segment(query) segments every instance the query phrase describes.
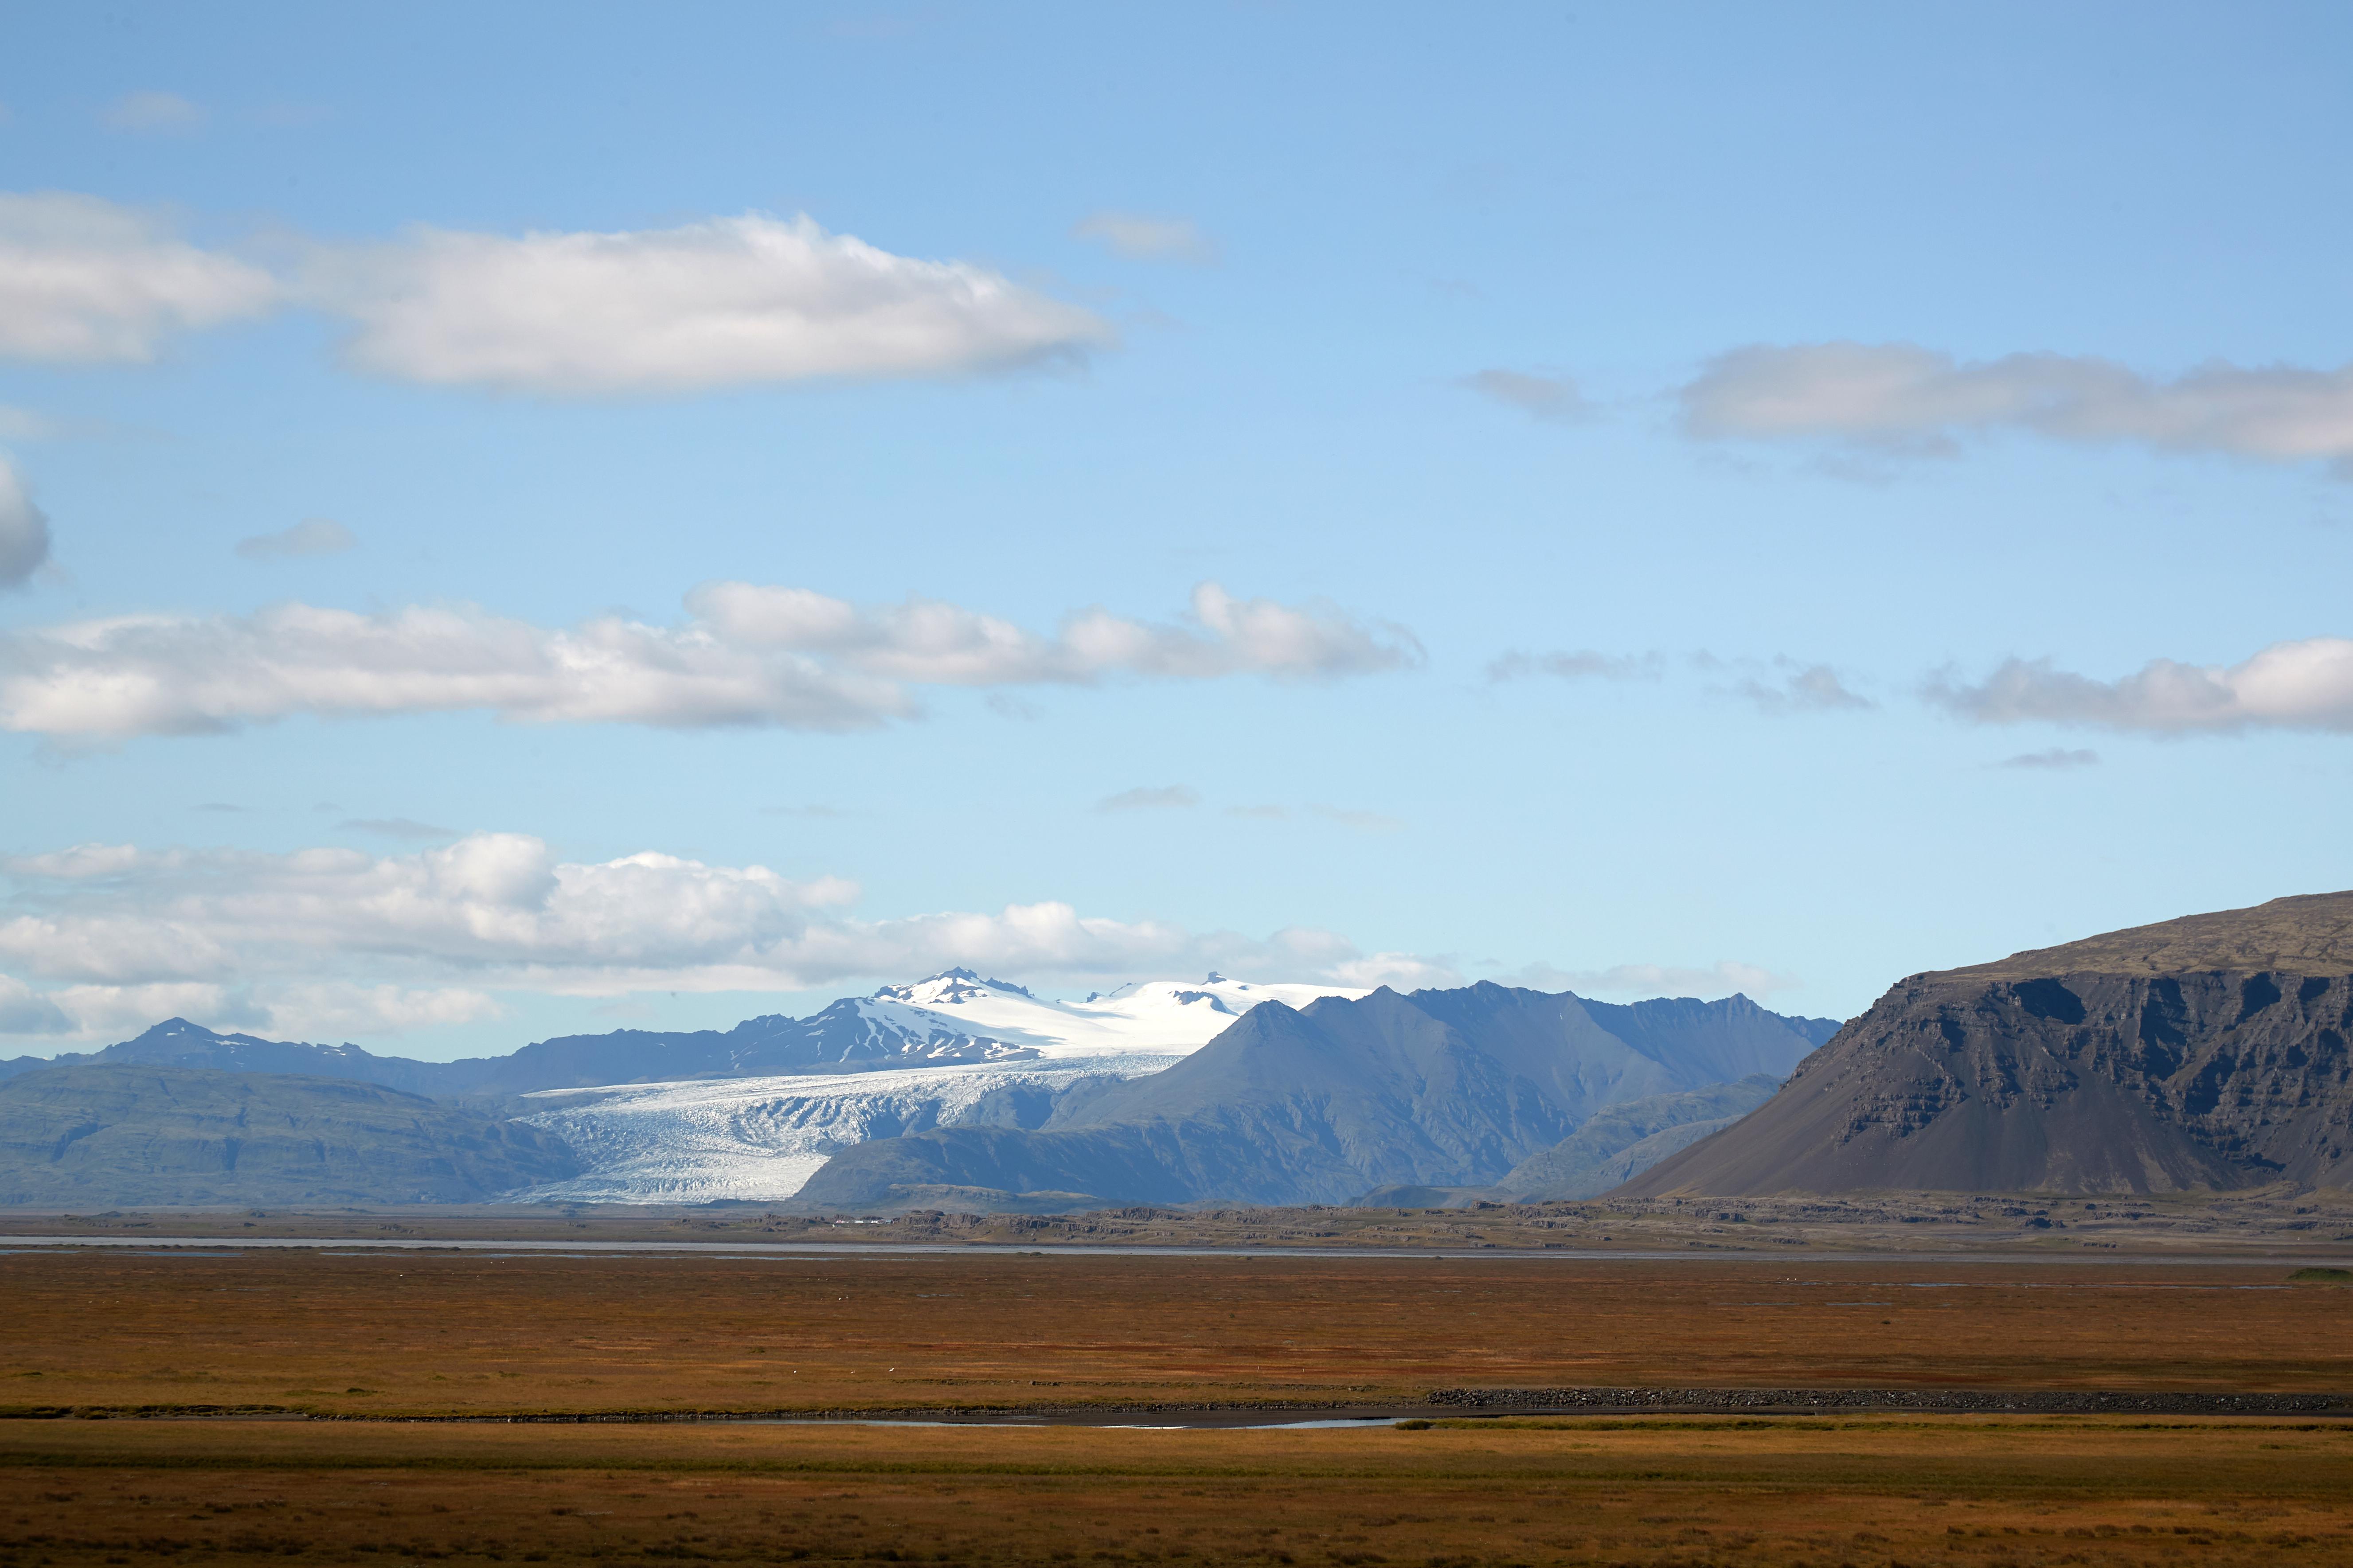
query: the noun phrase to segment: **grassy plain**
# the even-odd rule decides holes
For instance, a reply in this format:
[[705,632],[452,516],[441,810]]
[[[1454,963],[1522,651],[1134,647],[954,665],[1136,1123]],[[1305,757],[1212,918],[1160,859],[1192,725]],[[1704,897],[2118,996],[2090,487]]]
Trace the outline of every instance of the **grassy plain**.
[[1822,1422],[1653,1421],[1443,1424],[1426,1431],[1176,1431],[813,1426],[449,1427],[350,1423],[0,1422],[0,1563],[62,1567],[137,1561],[394,1563],[842,1562],[1478,1564],[1482,1563],[2228,1564],[2353,1563],[2353,1429],[2294,1423],[1918,1418]]
[[0,1411],[256,1408],[357,1415],[555,1412],[827,1410],[1270,1401],[1305,1405],[1416,1403],[1436,1387],[1609,1385],[2022,1387],[2286,1391],[2353,1389],[2353,1291],[2289,1282],[2285,1266],[1695,1259],[1691,1261],[954,1255],[742,1259],[695,1255],[16,1252],[0,1257]]

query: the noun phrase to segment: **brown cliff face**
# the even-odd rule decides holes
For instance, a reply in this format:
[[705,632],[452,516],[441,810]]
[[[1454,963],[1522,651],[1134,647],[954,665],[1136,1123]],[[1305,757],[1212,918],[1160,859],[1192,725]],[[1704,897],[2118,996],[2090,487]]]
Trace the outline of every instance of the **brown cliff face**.
[[1739,1122],[1673,1156],[1618,1190],[1631,1196],[1686,1192],[1716,1195],[1883,1189],[2111,1193],[2238,1188],[2282,1181],[2340,1186],[2353,1174],[2353,894],[2330,894],[2178,921],[1901,982],[1803,1063],[1775,1099]]

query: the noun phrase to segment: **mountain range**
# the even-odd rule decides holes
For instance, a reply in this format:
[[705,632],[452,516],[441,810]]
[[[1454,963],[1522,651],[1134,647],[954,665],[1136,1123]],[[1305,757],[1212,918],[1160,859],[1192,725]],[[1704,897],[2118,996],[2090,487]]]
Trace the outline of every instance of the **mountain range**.
[[[802,1184],[832,1159],[873,1141],[939,1135],[1020,1137],[1075,1126],[1114,1139],[1127,1114],[1169,1125],[1195,1160],[1187,1180],[1143,1179],[1119,1190],[1275,1202],[1338,1195],[1399,1180],[1485,1183],[1573,1134],[1602,1107],[1653,1102],[1605,1152],[1723,1107],[1704,1091],[1760,1072],[1771,1082],[1831,1030],[1829,1020],[1786,1020],[1746,1002],[1657,1001],[1625,1007],[1491,986],[1414,995],[1232,981],[1143,982],[1073,1003],[1040,998],[1018,984],[957,970],[834,1004],[806,1020],[766,1016],[723,1031],[611,1033],[542,1040],[507,1056],[437,1064],[212,1030],[175,1018],[122,1043],[76,1058],[0,1062],[6,1089],[56,1109],[81,1095],[92,1104],[70,1146],[86,1177],[101,1152],[180,1145],[197,1079],[232,1079],[245,1116],[307,1124],[337,1102],[312,1092],[321,1082],[427,1096],[485,1120],[435,1125],[452,1151],[491,1127],[525,1128],[549,1159],[517,1163],[503,1195],[522,1201],[699,1202],[806,1200]],[[345,1191],[396,1202],[410,1187],[414,1149],[362,1157],[372,1132],[340,1152]],[[1354,1152],[1322,1160],[1281,1137],[1251,1154],[1258,1135],[1317,1118]],[[239,1191],[227,1173],[192,1187],[178,1156],[157,1166],[158,1194]],[[1341,1026],[1359,1003],[1369,1018],[1399,1004],[1422,1023],[1390,1034]],[[0,1150],[0,1174],[51,1160],[31,1135]],[[983,1200],[1027,1207],[1054,1204],[1035,1183],[1017,1183]],[[125,1153],[111,1191],[135,1188],[136,1161]],[[1281,1036],[1291,1055],[1248,1048],[1248,1041]],[[59,1174],[54,1170],[16,1182],[28,1194]],[[1229,1036],[1206,1065],[1170,1075]]]
[[1872,1189],[2132,1193],[2235,1188],[2281,1182],[2336,1186],[2353,1176],[2353,892],[2298,897],[2123,931],[1985,964],[1906,977],[1846,1026],[1755,1113],[1632,1177],[1627,1195],[1833,1193]]
[[836,1153],[797,1195],[800,1207],[849,1209],[1083,1207],[1118,1202],[1343,1203],[1380,1186],[1489,1186],[1568,1139],[1606,1108],[1761,1077],[1776,1083],[1833,1031],[1831,1021],[1784,1018],[1739,995],[1715,1003],[1667,999],[1620,1006],[1485,983],[1466,988],[1323,998],[1298,1009],[1273,1001],[1252,1009],[1214,1040],[1164,1071],[1112,1085],[1057,1110],[1039,1128],[965,1125],[861,1142]]

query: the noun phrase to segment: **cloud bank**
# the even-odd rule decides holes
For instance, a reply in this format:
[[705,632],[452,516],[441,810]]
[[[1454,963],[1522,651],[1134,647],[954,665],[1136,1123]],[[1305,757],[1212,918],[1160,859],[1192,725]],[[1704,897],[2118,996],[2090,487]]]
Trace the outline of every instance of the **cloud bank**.
[[2148,377],[2100,357],[2023,353],[1976,363],[1910,343],[1752,345],[1719,356],[1679,393],[1685,428],[1701,438],[1827,438],[1904,450],[1948,453],[1961,437],[2013,429],[2080,443],[2132,442],[2171,452],[2222,454],[2270,461],[2328,460],[2353,473],[2353,367],[2319,371],[2292,366],[2240,367],[2217,360],[2170,380]]
[[1407,954],[1365,954],[1335,932],[1293,928],[1261,939],[1086,916],[1060,901],[876,921],[853,919],[857,886],[834,877],[795,882],[760,866],[722,867],[651,852],[599,863],[565,862],[535,837],[481,832],[446,847],[384,858],[336,847],[277,854],[95,846],[0,860],[0,1032],[92,1035],[141,1026],[170,1013],[298,1033],[332,1027],[377,1033],[490,1016],[499,989],[606,996],[643,990],[795,991],[860,979],[900,979],[957,964],[1046,980],[1086,980],[1221,969],[1271,978],[1422,984],[1452,976],[1445,965]]
[[1976,685],[1944,677],[1931,682],[1926,694],[1932,702],[1964,719],[1989,725],[2034,721],[2157,734],[2236,733],[2256,729],[2353,733],[2353,639],[2323,637],[2277,643],[2232,666],[2200,666],[2157,658],[2132,675],[2110,682],[2059,669],[2051,659],[2010,659]]
[[922,599],[874,609],[799,588],[716,582],[689,595],[687,624],[665,628],[610,616],[568,628],[544,628],[469,607],[407,607],[374,616],[291,603],[246,616],[128,616],[0,635],[0,729],[82,742],[215,731],[299,715],[347,718],[481,710],[520,722],[627,722],[677,729],[750,725],[840,732],[915,716],[914,686],[1091,685],[1111,678],[1198,679],[1251,674],[1280,679],[1318,679],[1397,669],[1420,661],[1420,647],[1400,627],[1367,625],[1334,607],[1238,599],[1212,582],[1196,588],[1188,624],[1146,624],[1092,608],[1069,616],[1052,637],[951,604]]
[[1594,416],[1596,411],[1572,381],[1490,367],[1460,378],[1459,384],[1482,395],[1520,410],[1537,419],[1574,423]]
[[1189,219],[1155,216],[1099,209],[1072,226],[1072,237],[1100,241],[1115,254],[1130,259],[1171,261],[1207,266],[1215,264],[1219,258],[1218,247]]

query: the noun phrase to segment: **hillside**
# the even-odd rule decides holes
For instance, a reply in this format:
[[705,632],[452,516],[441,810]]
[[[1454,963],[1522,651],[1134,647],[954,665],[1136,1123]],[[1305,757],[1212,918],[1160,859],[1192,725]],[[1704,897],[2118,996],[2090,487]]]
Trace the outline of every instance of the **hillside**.
[[1340,1203],[1379,1186],[1486,1186],[1564,1140],[1608,1106],[1762,1074],[1783,1076],[1830,1031],[1827,1022],[1782,1018],[1739,996],[1707,1005],[1681,999],[1618,1007],[1487,984],[1459,989],[1319,1000],[1299,1009],[1271,1003],[1250,1011],[1205,1047],[1162,1072],[1118,1084],[1057,1113],[1040,1129],[960,1126],[860,1143],[835,1155],[799,1193],[801,1206],[834,1208],[1070,1206],[1085,1202]]
[[2118,931],[1989,963],[1906,978],[1846,1026],[1760,1110],[1632,1179],[1618,1191],[1630,1198],[1675,1193],[1720,1195],[1881,1190],[2138,1193],[2242,1188],[2280,1182],[2338,1186],[2353,1177],[2353,892],[2288,899]]
[[378,1086],[326,1079],[118,1064],[65,1066],[19,1076],[0,1085],[0,1207],[283,1204],[473,1203],[576,1173],[578,1163],[563,1142],[549,1132]]

